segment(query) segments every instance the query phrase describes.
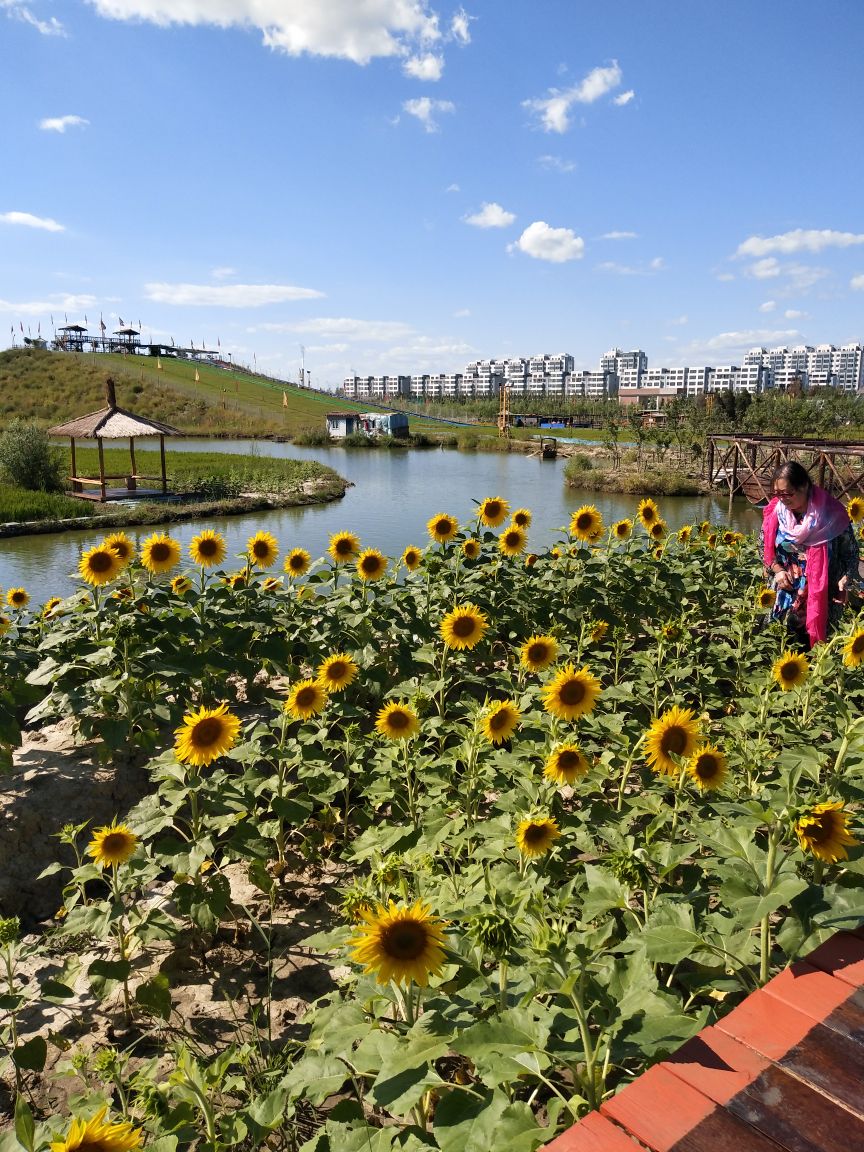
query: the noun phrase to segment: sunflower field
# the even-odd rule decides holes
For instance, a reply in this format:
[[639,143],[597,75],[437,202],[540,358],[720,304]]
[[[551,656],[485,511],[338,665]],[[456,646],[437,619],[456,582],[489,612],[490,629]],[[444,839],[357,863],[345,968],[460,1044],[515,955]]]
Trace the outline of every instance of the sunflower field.
[[[217,531],[200,532],[186,556],[171,536],[156,532],[137,550],[121,532],[82,555],[79,592],[31,611],[25,588],[6,590],[0,620],[0,744],[9,760],[23,713],[30,727],[74,715],[79,734],[111,757],[146,760],[150,786],[143,800],[108,823],[58,827],[58,858],[44,878],[63,887],[55,921],[24,937],[16,917],[0,920],[1,1064],[10,1116],[0,1148],[46,1152],[272,1148],[295,1152],[534,1150],[839,929],[864,920],[860,813],[864,786],[864,615],[853,597],[839,632],[811,653],[798,652],[768,616],[773,600],[752,538],[705,522],[671,533],[652,499],[609,527],[591,504],[577,510],[551,550],[530,551],[531,513],[491,496],[467,525],[442,511],[399,558],[389,558],[345,530],[319,560],[261,530],[235,559]],[[221,1028],[206,1033],[178,1004],[179,954],[225,1006]],[[274,1012],[276,984],[299,956],[321,973],[320,991],[292,1013]],[[246,980],[229,986],[219,966],[228,940]]]

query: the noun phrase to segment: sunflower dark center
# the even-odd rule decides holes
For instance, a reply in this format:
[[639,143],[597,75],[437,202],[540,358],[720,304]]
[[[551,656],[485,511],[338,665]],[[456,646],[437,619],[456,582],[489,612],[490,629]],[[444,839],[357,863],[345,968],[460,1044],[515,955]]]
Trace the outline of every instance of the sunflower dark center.
[[515,522],[519,528],[523,528],[527,526],[528,520],[526,516],[521,514],[517,514],[514,518]]
[[317,689],[312,685],[307,685],[297,691],[295,698],[297,706],[301,708],[308,708],[313,706],[317,700],[318,694]]
[[687,747],[688,739],[687,731],[683,727],[676,725],[672,725],[664,731],[661,741],[661,749],[666,754],[682,755]]
[[580,681],[576,679],[571,679],[564,682],[559,689],[559,698],[564,705],[572,706],[580,704],[584,700],[586,692],[585,685]]
[[462,639],[468,638],[472,636],[476,630],[477,622],[473,617],[465,615],[457,617],[453,622],[452,627],[453,633],[458,637]]
[[292,570],[301,570],[304,565],[303,557],[297,556],[293,556],[289,558],[289,565]]
[[389,958],[404,961],[415,960],[423,955],[428,943],[428,936],[425,927],[416,921],[400,921],[385,928],[381,934],[381,947]]
[[215,556],[218,552],[218,542],[212,538],[207,538],[198,542],[198,551],[200,555],[209,558]]
[[130,555],[130,547],[124,542],[120,541],[116,541],[109,546],[115,554],[122,559],[128,559]]
[[549,655],[549,651],[548,646],[544,643],[538,642],[529,646],[528,653],[527,653],[529,661],[534,662],[541,662],[546,660]]
[[654,520],[655,516],[653,508],[649,506],[643,509],[641,515],[644,522],[651,524]]
[[89,558],[89,565],[92,572],[99,574],[110,571],[113,567],[116,561],[116,557],[106,550],[96,552]]
[[700,779],[705,780],[712,780],[720,771],[720,764],[715,756],[707,753],[699,756],[695,766],[696,772]]
[[488,501],[485,508],[486,517],[495,518],[501,514],[501,504],[497,501]]
[[785,682],[794,683],[797,679],[799,675],[799,667],[796,661],[787,661],[781,665],[779,672],[781,677]]
[[853,638],[850,648],[851,653],[856,656],[864,655],[864,631]]
[[167,561],[171,555],[171,550],[169,545],[163,542],[157,542],[152,545],[150,554],[152,560],[158,563]]
[[267,541],[259,540],[254,543],[253,548],[253,553],[256,558],[259,559],[265,558],[270,555],[270,547]]
[[505,543],[510,547],[518,546],[521,541],[521,533],[517,531],[508,531],[505,535]]
[[223,723],[218,717],[208,717],[197,722],[192,731],[191,737],[193,745],[202,748],[210,747],[217,743],[223,733]]
[[436,533],[440,535],[445,535],[449,534],[451,527],[450,520],[442,519],[436,522],[435,529]]
[[628,530],[627,525],[619,524],[616,529],[616,535],[620,537],[626,537]]
[[581,765],[581,757],[579,753],[570,749],[565,749],[558,752],[558,766],[560,770],[566,772],[578,770]]
[[26,602],[26,594],[18,591],[12,593],[11,598],[14,605],[22,604]]
[[327,674],[330,679],[338,681],[342,679],[347,675],[348,669],[344,661],[335,660],[328,665]]
[[374,556],[368,556],[363,559],[361,566],[363,571],[368,574],[373,574],[377,573],[380,567],[380,562],[378,558]]
[[587,531],[591,529],[593,525],[593,516],[589,513],[583,513],[577,517],[576,526],[580,531]]
[[506,709],[502,709],[492,714],[489,718],[489,726],[491,730],[497,732],[505,728],[509,725],[511,718],[509,713]]
[[387,717],[387,723],[392,730],[403,730],[408,728],[410,724],[410,718],[406,711],[398,710],[393,710]]
[[103,838],[101,848],[103,856],[111,856],[124,852],[128,846],[127,836],[121,832],[114,832],[107,835]]
[[816,844],[821,844],[831,839],[834,832],[833,812],[829,811],[814,817],[814,823],[808,823],[805,829],[805,837],[812,842]]
[[548,831],[544,825],[531,823],[525,828],[523,834],[523,839],[526,844],[533,846],[544,844],[546,842]]
[[353,553],[353,545],[352,541],[346,538],[336,540],[335,547],[336,553],[343,556],[350,555]]

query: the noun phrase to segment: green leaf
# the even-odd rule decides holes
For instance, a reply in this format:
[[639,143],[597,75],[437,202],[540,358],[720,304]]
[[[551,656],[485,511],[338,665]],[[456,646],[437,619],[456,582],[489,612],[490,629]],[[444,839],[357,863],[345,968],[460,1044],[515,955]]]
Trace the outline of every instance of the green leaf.
[[35,1144],[35,1125],[31,1110],[23,1093],[18,1095],[15,1105],[14,1123],[15,1135],[20,1145],[29,1151],[33,1152]]
[[588,891],[583,904],[581,918],[585,921],[589,921],[614,908],[625,908],[629,905],[630,889],[607,871],[594,865],[585,864],[585,873]]
[[434,1121],[434,1134],[441,1152],[487,1152],[491,1149],[500,1149],[509,1152],[531,1152],[550,1137],[550,1131],[539,1127],[528,1106],[522,1102],[510,1104],[504,1092],[499,1090],[488,1091],[480,1099],[474,1094],[453,1090],[444,1095],[436,1107]]
[[496,1018],[473,1025],[452,1042],[454,1050],[468,1057],[474,1064],[480,1077],[490,1088],[521,1075],[525,1069],[515,1058],[528,1053],[539,1054],[544,1065],[549,1064],[545,1052],[549,1034],[549,1025],[540,1022],[528,1009],[512,1008],[502,1013]]
[[344,1063],[332,1055],[320,1053],[310,1053],[296,1063],[281,1082],[280,1087],[285,1089],[289,1100],[304,1097],[313,1104],[320,1105],[331,1095],[339,1091],[349,1077],[348,1070]]
[[123,980],[127,979],[131,971],[131,965],[129,961],[116,961],[94,960],[88,971],[88,977],[91,987],[98,998],[103,999],[113,991]]
[[283,1119],[288,1094],[284,1082],[265,1096],[260,1096],[253,1101],[248,1110],[248,1117],[261,1128],[270,1129],[277,1127]]
[[158,973],[139,986],[135,992],[135,1002],[167,1022],[170,1018],[172,1003],[168,978],[164,974]]
[[34,1036],[29,1040],[19,1045],[12,1053],[13,1060],[17,1068],[37,1072],[42,1072],[47,1056],[47,1042],[42,1036]]

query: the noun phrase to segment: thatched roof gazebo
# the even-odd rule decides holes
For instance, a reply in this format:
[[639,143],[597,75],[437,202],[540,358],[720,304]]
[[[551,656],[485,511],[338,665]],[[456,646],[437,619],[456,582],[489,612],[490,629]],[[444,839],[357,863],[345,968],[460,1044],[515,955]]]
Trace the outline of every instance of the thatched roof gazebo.
[[[139,488],[139,480],[160,482],[162,495],[167,494],[167,481],[165,451],[165,437],[183,435],[180,431],[167,424],[139,416],[116,405],[114,382],[109,378],[106,382],[106,408],[49,429],[49,436],[70,437],[71,451],[71,483],[73,496],[103,502],[112,499],[125,499],[156,494],[158,489]],[[161,476],[146,476],[137,472],[134,441],[138,437],[158,435],[160,444]],[[105,474],[103,440],[129,439],[131,467],[129,473]],[[76,462],[76,439],[96,439],[99,457],[99,477],[78,476]],[[108,488],[109,480],[124,480],[123,487]],[[98,488],[98,492],[84,491],[87,486]]]

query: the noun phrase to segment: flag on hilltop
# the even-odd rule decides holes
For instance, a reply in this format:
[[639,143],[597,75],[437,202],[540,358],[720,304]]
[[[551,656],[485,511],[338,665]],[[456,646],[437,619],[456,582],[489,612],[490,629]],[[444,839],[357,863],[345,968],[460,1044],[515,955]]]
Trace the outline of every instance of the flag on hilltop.
[[195,378],[195,382],[199,382],[200,381],[200,377],[199,372],[197,367],[196,365],[194,380]]
[[161,371],[162,370],[161,361],[160,357],[157,356],[157,371]]
[[103,334],[106,330],[106,326],[103,319],[101,313],[100,316],[100,328]]
[[288,401],[287,394],[283,389],[283,407],[288,407]]

